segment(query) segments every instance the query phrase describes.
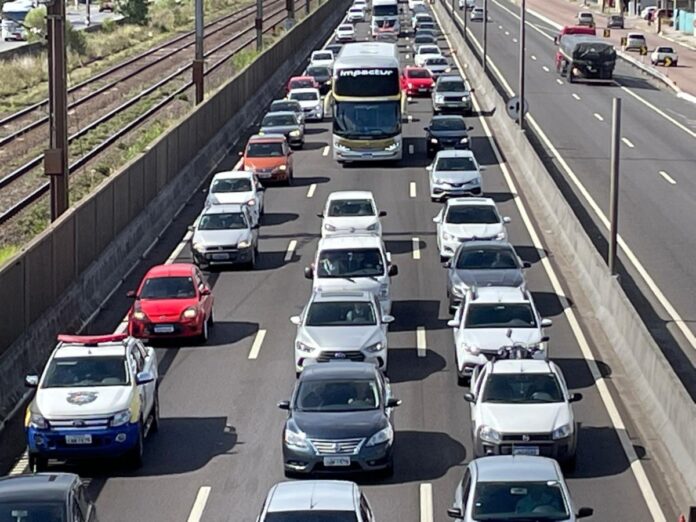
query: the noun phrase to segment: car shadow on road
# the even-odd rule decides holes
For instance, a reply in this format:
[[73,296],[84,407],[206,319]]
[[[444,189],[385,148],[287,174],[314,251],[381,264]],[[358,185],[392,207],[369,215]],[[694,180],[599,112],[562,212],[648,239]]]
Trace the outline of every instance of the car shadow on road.
[[216,321],[210,332],[210,336],[208,341],[205,346],[210,347],[234,344],[248,337],[255,335],[259,329],[259,323],[252,322],[232,321]]
[[[553,317],[563,314],[564,308],[558,295],[553,292],[532,292],[532,296],[535,304],[539,312],[542,317]],[[573,306],[573,302],[567,297],[565,298],[568,302],[569,306]]]
[[316,142],[310,141],[306,141],[302,149],[302,150],[309,151],[319,150],[330,145],[326,142],[322,142],[320,141]]
[[653,84],[647,79],[634,76],[630,76],[616,75],[615,73],[614,78],[618,85],[630,88],[656,91],[660,89]]
[[313,127],[306,127],[305,130],[305,135],[316,135],[321,134],[327,132],[327,128]]
[[[630,464],[624,452],[616,429],[607,427],[584,426],[580,425],[578,433],[577,462],[575,470],[564,473],[569,479],[582,478],[593,478],[613,476],[621,474],[629,468]],[[640,461],[645,459],[647,455],[644,446],[632,445]]]
[[319,184],[328,183],[330,180],[330,178],[322,176],[314,177],[303,177],[295,176],[293,182],[293,186],[298,187],[308,186],[314,184]]
[[[422,326],[428,331],[447,329],[447,322],[449,318],[440,319],[439,315],[440,305],[440,300],[417,300],[397,300],[393,301],[391,313],[395,317],[395,321],[388,327],[390,332],[415,332],[417,326]],[[417,325],[413,318],[418,318]]]
[[392,384],[397,383],[420,381],[425,379],[429,376],[444,369],[446,365],[446,360],[437,353],[430,349],[426,350],[426,357],[419,357],[415,346],[406,348],[389,348],[388,376]]
[[[554,363],[555,363],[561,368],[569,390],[580,390],[588,388],[592,388],[595,384],[595,380],[590,371],[587,362],[584,358],[573,358],[555,357],[553,350],[553,338],[550,342],[550,354]],[[602,377],[605,378],[612,376],[612,368],[601,360],[595,360]]]
[[293,221],[297,220],[299,216],[297,213],[265,213],[261,218],[260,226],[274,226],[284,224]]
[[[412,253],[413,251],[414,242],[410,239],[405,239],[403,240],[385,240],[385,246],[386,250],[393,255]],[[422,251],[426,249],[428,244],[424,241],[420,239],[418,241],[419,250]]]
[[516,252],[521,259],[525,262],[527,262],[533,265],[539,262],[543,258],[548,256],[548,252],[544,249],[537,249],[536,247],[525,245],[513,245]]
[[493,199],[495,203],[502,203],[513,200],[514,196],[508,192],[490,192],[486,191],[483,196]]

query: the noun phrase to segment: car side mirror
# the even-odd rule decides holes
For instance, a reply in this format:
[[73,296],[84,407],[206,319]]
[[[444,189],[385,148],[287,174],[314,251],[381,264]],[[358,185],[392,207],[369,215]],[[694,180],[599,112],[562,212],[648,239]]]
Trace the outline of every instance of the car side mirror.
[[456,320],[452,319],[447,322],[447,326],[452,328],[456,328],[459,326],[459,322]]
[[203,289],[202,289],[200,293],[203,296],[207,296],[211,295],[211,291],[209,287],[208,289],[207,287]]
[[257,188],[257,192],[265,192],[266,188],[262,186],[260,186]]
[[435,223],[439,223],[441,222],[441,218],[439,214],[433,218],[432,221]]
[[260,223],[257,222],[255,223],[249,228],[254,229],[259,229],[260,227]]
[[468,392],[463,395],[465,402],[474,403],[475,401],[475,397],[473,393],[469,392]]
[[449,259],[444,262],[443,263],[443,267],[447,268],[451,268],[452,264],[452,260],[450,259]]
[[193,225],[189,225],[188,224],[187,229],[189,232],[194,232],[195,228]]
[[526,262],[526,261],[522,263],[522,267],[526,269],[531,267],[532,266],[530,262]]
[[144,372],[139,372],[136,376],[136,384],[138,385],[142,385],[154,382],[155,378],[153,373],[146,371],[142,371]]
[[576,516],[578,518],[582,518],[589,517],[593,515],[594,511],[592,508],[587,507],[584,507],[580,508]]
[[290,322],[295,325],[299,325],[301,321],[300,320],[300,316],[291,316],[290,318]]
[[548,327],[552,326],[553,322],[551,319],[547,318],[543,318],[541,321],[541,327]]
[[428,132],[430,128],[427,126],[422,129],[427,132]]
[[382,323],[387,324],[394,322],[395,318],[394,316],[390,315],[384,315],[382,318]]
[[550,339],[550,337],[548,336],[543,336],[540,340],[541,343],[548,343]]
[[476,92],[476,88],[469,88],[469,92],[471,93],[475,93]]
[[390,265],[388,271],[388,275],[390,276],[394,276],[398,275],[398,266],[396,265]]
[[479,170],[482,171],[486,171],[487,169],[487,167],[485,166],[479,166]]
[[307,279],[313,279],[313,270],[311,266],[304,268],[304,277]]
[[379,217],[383,217],[387,216],[387,211],[383,210],[381,210],[378,215]]
[[508,224],[511,222],[511,218],[507,216],[506,216],[504,217],[503,218],[503,223]]
[[285,400],[277,403],[277,407],[282,410],[290,410],[290,401]]
[[243,151],[239,151],[238,154],[238,156],[242,157],[243,155]]
[[386,405],[387,408],[391,408],[400,406],[403,402],[399,399],[395,398],[391,398],[387,400]]
[[469,126],[467,130],[470,131],[474,130],[474,127],[473,126]]
[[424,168],[428,171],[431,171],[433,169],[433,165],[432,164],[427,166]]
[[317,213],[317,217],[323,219],[324,217],[323,213],[319,213],[318,215]]
[[38,386],[39,380],[39,376],[35,374],[30,374],[25,377],[25,386],[28,388],[37,388]]
[[136,298],[137,296],[136,291],[134,290],[129,290],[126,294],[127,297],[130,298]]
[[461,508],[449,508],[447,511],[448,516],[451,518],[460,519],[464,517],[463,512]]
[[569,402],[577,402],[581,400],[582,400],[583,396],[581,393],[572,393],[569,398]]
[[558,45],[559,40],[557,36],[555,37],[554,37],[553,41],[555,45]]

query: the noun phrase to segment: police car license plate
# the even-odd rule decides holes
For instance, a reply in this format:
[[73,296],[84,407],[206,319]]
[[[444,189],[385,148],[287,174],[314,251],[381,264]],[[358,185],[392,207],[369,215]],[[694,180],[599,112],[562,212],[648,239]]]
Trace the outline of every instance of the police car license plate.
[[213,254],[212,257],[213,260],[228,260],[229,258],[229,254],[225,253],[216,253],[218,254]]
[[325,467],[347,467],[351,465],[350,457],[324,457],[323,462]]
[[73,444],[77,445],[82,444],[92,444],[92,436],[89,434],[85,434],[83,435],[66,435],[65,440],[66,444]]
[[538,456],[539,454],[539,446],[523,446],[521,447],[512,447],[512,455],[517,455]]
[[174,331],[174,326],[172,325],[158,325],[154,326],[154,332],[157,333],[173,333]]

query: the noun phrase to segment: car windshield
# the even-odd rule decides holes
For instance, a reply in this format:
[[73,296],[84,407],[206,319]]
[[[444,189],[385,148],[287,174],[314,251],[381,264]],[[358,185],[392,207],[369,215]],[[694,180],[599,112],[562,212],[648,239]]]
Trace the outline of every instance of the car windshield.
[[[310,88],[314,87],[314,85],[313,80],[309,79],[301,79],[297,80],[292,80],[290,83],[290,89],[305,88]],[[302,99],[300,98],[292,98],[295,99]]]
[[[57,357],[52,359],[48,367],[42,384],[42,388],[110,386],[123,386],[129,383],[126,358],[122,356],[88,356],[86,357]],[[78,404],[78,402],[71,402],[70,394],[66,400],[70,403]],[[72,401],[79,401],[75,397]]]
[[[62,503],[52,502],[22,501],[2,501],[0,504],[0,522],[65,522],[66,505]],[[345,519],[354,521],[354,519]]]
[[670,47],[661,47],[657,49],[657,52],[664,53],[673,53],[673,49]]
[[462,251],[457,260],[456,269],[480,270],[485,269],[515,269],[519,268],[515,255],[510,250],[496,249],[487,250],[483,249],[470,250],[466,249]]
[[501,222],[494,207],[486,205],[454,205],[449,207],[445,219],[445,223],[452,224],[493,224]]
[[199,221],[197,229],[200,230],[226,230],[245,229],[249,227],[244,216],[241,212],[235,212],[233,213],[218,213],[204,214]]
[[410,78],[430,78],[431,76],[430,72],[425,69],[412,69],[414,70],[409,70],[407,73],[407,77]]
[[511,304],[495,303],[482,303],[480,304],[472,304],[468,307],[468,311],[465,320],[465,328],[537,328],[537,322],[532,308],[529,303],[515,303]]
[[426,59],[425,64],[427,66],[439,66],[448,65],[448,61],[444,58],[438,57],[432,57],[434,58],[430,58]]
[[474,171],[478,169],[473,158],[468,156],[462,157],[442,157],[438,159],[435,170],[438,171]]
[[257,143],[250,143],[247,148],[246,153],[246,157],[280,157],[284,155],[283,150],[282,143],[278,142],[266,142],[264,143],[261,142]]
[[235,179],[217,179],[213,181],[211,192],[214,193],[224,193],[247,192],[252,191],[252,185],[251,180],[244,178],[237,178]]
[[290,92],[290,98],[294,100],[301,101],[318,101],[319,97],[318,93],[312,92]]
[[264,518],[264,522],[357,522],[356,514],[351,511],[335,511],[314,510],[310,511],[298,511],[292,512],[288,511],[276,512],[267,512]]
[[493,520],[498,521],[531,520],[537,522],[567,520],[570,516],[560,483],[556,481],[544,481],[540,482],[479,482],[476,486],[473,502],[473,518],[480,521]]
[[464,118],[455,117],[450,118],[433,119],[430,126],[431,130],[450,131],[466,130],[466,124]]
[[329,205],[328,216],[331,217],[351,217],[374,216],[375,212],[373,206],[372,201],[368,199],[355,199],[351,200],[332,200]]
[[146,280],[139,296],[142,299],[187,299],[195,297],[196,293],[191,276],[181,276],[179,277],[151,277]]
[[287,126],[298,125],[294,115],[287,115],[268,115],[263,118],[261,125],[262,127],[273,126]]
[[435,54],[439,55],[440,51],[438,47],[434,46],[423,46],[418,49],[418,54],[422,55],[427,54]]
[[320,66],[309,66],[306,71],[308,76],[329,76],[331,75],[330,71],[328,67]]
[[315,302],[310,306],[304,326],[318,327],[327,326],[358,326],[377,325],[373,305],[369,302]]
[[317,276],[323,278],[336,278],[367,277],[382,276],[384,273],[384,267],[380,250],[376,248],[372,249],[336,250],[323,250],[320,254],[317,267]]
[[437,84],[437,91],[448,92],[465,92],[466,88],[464,82],[460,80],[450,80],[446,81],[443,81]]
[[[312,61],[324,61],[329,60],[327,61],[333,60],[333,56],[331,52],[322,52],[318,53],[315,53],[312,57]],[[347,27],[345,26],[340,26],[339,29]]]
[[519,373],[521,374],[492,374],[486,381],[482,396],[482,402],[533,404],[542,403],[554,403],[563,402],[564,398],[557,378],[553,373],[539,374]]
[[374,410],[378,408],[380,404],[377,382],[373,380],[307,380],[300,383],[295,402],[295,409],[307,412],[336,412]]
[[[397,135],[401,132],[401,110],[399,101],[392,101],[376,102],[372,101],[364,102],[346,102],[335,103],[333,127],[334,133],[342,137],[350,139],[364,139],[385,138]],[[370,83],[363,80],[364,84]],[[398,89],[398,82],[395,83]]]

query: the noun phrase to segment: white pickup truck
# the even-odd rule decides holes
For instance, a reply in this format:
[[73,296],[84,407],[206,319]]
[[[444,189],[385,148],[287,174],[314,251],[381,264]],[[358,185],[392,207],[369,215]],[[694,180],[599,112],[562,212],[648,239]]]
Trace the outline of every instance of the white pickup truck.
[[678,55],[674,48],[666,46],[657,46],[650,56],[651,64],[656,65],[662,64],[666,66],[672,66],[676,67],[678,64]]

